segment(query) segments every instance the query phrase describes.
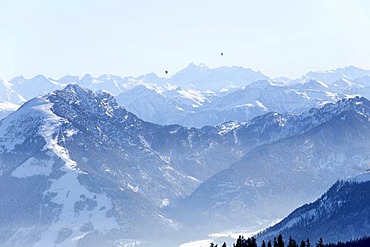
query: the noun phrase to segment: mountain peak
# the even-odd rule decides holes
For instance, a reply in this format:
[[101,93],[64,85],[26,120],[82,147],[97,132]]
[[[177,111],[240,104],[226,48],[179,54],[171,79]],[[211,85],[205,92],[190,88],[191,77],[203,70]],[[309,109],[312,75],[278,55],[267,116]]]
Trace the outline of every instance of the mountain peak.
[[68,84],[64,89],[55,91],[54,94],[58,94],[60,93],[64,95],[74,95],[79,98],[90,97],[96,97],[100,95],[101,95],[105,96],[103,97],[114,98],[114,96],[104,91],[100,91],[99,93],[95,93],[91,90],[86,88],[84,88],[76,84]]
[[97,79],[100,81],[104,81],[111,80],[112,79],[112,75],[108,74],[104,74],[100,75]]
[[13,84],[17,84],[24,81],[26,79],[22,76],[18,76],[16,77],[15,77],[9,81]]
[[192,63],[189,64],[184,70],[194,69],[198,69],[207,70],[209,69],[209,67],[202,63],[201,63],[198,65],[197,65],[192,62]]
[[94,77],[90,74],[88,73],[82,77],[81,81],[93,81],[94,79]]
[[48,81],[48,80],[44,75],[38,74],[40,75],[36,75],[33,79],[32,77],[32,80],[44,81]]

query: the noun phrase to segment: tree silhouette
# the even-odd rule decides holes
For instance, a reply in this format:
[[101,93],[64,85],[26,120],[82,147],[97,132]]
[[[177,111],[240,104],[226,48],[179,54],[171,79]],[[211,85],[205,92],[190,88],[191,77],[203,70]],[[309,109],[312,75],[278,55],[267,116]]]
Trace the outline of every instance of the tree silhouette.
[[298,247],[296,241],[293,239],[292,239],[291,235],[289,238],[288,247]]
[[266,247],[266,244],[264,240],[263,239],[261,247]]
[[321,237],[316,244],[316,247],[324,247],[323,240]]
[[306,241],[306,247],[311,247],[310,240],[308,238]]
[[277,241],[277,247],[284,247],[284,243],[283,238],[281,234],[279,234]]

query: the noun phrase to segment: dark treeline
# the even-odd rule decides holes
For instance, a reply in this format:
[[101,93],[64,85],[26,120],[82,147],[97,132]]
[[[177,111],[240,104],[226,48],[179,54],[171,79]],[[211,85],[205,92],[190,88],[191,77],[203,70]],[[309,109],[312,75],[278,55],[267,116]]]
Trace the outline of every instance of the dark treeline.
[[336,244],[328,244],[324,246],[327,247],[369,247],[370,245],[370,237],[366,237],[356,240],[344,242],[339,242]]
[[[356,240],[344,242],[333,243],[325,244],[322,238],[312,244],[309,239],[298,242],[290,237],[286,243],[285,243],[281,234],[272,241],[264,241],[258,246],[256,239],[253,237],[246,239],[241,235],[233,245],[233,247],[370,247],[370,237],[366,237]],[[227,247],[227,244],[225,242],[220,246],[211,242],[210,247]]]

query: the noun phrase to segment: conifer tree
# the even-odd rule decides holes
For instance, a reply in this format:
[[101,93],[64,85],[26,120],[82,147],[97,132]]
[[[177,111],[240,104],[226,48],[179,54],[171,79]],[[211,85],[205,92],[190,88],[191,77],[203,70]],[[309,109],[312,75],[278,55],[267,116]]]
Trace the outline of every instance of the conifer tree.
[[323,240],[321,237],[316,244],[316,247],[324,247]]
[[257,247],[257,243],[255,238],[253,236],[252,238],[248,238],[246,242],[246,246],[249,247]]
[[267,246],[268,247],[272,247],[271,241],[269,239]]
[[222,246],[223,247],[227,247],[227,245],[225,241]]
[[306,247],[311,247],[310,240],[308,238],[306,241]]
[[301,247],[306,247],[306,242],[303,240],[302,239],[300,246]]
[[236,243],[235,247],[242,247],[242,241],[243,237],[241,236],[239,236]]
[[297,247],[296,241],[293,239],[292,239],[291,235],[289,238],[288,247]]
[[277,242],[278,247],[284,247],[284,243],[283,238],[281,234],[279,234]]
[[261,247],[266,247],[266,244],[264,240],[263,239]]

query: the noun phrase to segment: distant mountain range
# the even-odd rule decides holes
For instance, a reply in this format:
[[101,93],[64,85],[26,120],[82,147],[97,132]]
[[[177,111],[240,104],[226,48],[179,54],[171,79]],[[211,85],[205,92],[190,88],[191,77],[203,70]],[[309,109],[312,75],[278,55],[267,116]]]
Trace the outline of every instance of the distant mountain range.
[[4,117],[31,98],[64,88],[68,84],[76,84],[82,87],[91,89],[95,92],[100,91],[108,92],[116,96],[118,102],[128,110],[144,120],[163,125],[170,124],[178,124],[190,127],[202,127],[208,125],[217,125],[229,121],[242,122],[264,114],[268,112],[289,113],[301,113],[313,107],[320,107],[327,103],[333,103],[340,99],[357,95],[366,97],[370,97],[370,70],[365,70],[352,66],[334,70],[318,72],[310,72],[298,79],[272,79],[262,73],[236,66],[230,67],[210,68],[202,64],[198,65],[191,64],[169,78],[158,77],[155,73],[140,76],[136,78],[110,75],[102,75],[96,78],[88,74],[82,77],[74,76],[66,76],[59,79],[52,79],[39,75],[31,79],[17,77],[9,81],[0,81],[0,112],[0,118]]
[[116,246],[138,241],[150,241],[151,246],[172,246],[183,239],[214,231],[260,224],[264,225],[283,217],[297,207],[316,198],[338,179],[354,175],[369,169],[370,121],[370,101],[359,97],[347,99],[299,114],[288,114],[268,113],[243,123],[228,122],[214,127],[188,128],[177,125],[162,126],[144,121],[120,106],[112,95],[102,91],[96,93],[76,85],[69,85],[62,89],[30,100],[0,122],[0,190],[2,197],[0,201],[0,242],[7,246]]

